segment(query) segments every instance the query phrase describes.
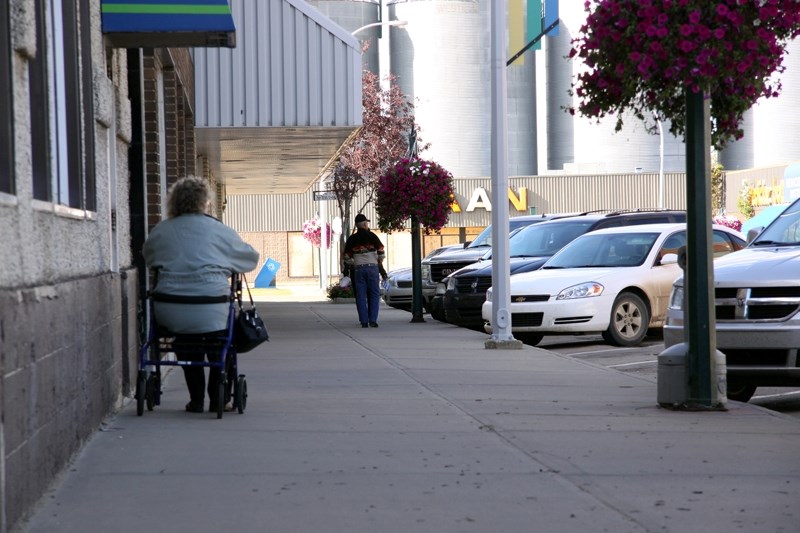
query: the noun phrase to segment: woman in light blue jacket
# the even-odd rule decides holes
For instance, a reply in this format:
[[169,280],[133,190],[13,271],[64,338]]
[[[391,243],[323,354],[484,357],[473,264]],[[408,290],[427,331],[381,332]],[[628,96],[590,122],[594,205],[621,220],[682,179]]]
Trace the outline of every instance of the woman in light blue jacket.
[[[190,176],[178,180],[170,189],[167,202],[167,218],[153,228],[144,245],[143,252],[147,267],[156,271],[156,283],[151,292],[173,296],[227,296],[230,292],[230,276],[234,273],[244,273],[256,268],[260,254],[251,246],[243,241],[236,231],[207,214],[211,206],[213,196],[207,181],[201,178]],[[193,304],[170,303],[154,301],[155,319],[159,325],[176,334],[215,332],[226,329],[229,309],[229,303]],[[205,374],[203,366],[182,366],[191,398],[185,409],[191,412],[204,412]],[[209,410],[216,411],[215,401],[220,369],[212,366],[209,373],[208,392],[212,403]],[[176,356],[182,360],[203,360],[203,354],[181,353],[176,348]]]

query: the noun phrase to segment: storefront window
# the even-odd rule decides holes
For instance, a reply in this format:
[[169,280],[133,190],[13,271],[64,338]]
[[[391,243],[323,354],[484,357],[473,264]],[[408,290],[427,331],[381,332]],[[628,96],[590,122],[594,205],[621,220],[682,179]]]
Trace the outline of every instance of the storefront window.
[[[0,117],[13,117],[13,89],[11,85],[11,56],[9,14],[9,2],[1,2],[0,7],[0,94],[10,96],[6,98],[0,98]],[[8,118],[0,123],[0,192],[15,194],[14,177],[13,120]]]
[[[75,0],[35,0],[37,54],[30,64],[31,139],[33,150],[33,188],[34,198],[82,209],[94,210],[96,205],[94,176],[92,75],[90,30],[86,28],[79,36],[78,27],[78,7]],[[87,2],[81,2],[81,19],[90,20]]]

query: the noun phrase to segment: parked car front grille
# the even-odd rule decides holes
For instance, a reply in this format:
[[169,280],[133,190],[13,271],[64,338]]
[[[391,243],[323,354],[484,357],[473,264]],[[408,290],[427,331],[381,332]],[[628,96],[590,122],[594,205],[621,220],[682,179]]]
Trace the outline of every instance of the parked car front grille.
[[716,288],[715,293],[715,316],[718,321],[776,321],[785,320],[796,314],[800,309],[800,287],[770,287],[766,288]]
[[538,302],[545,302],[550,299],[550,295],[511,295],[511,303]]
[[412,288],[413,281],[409,280],[407,281],[397,281],[397,287],[400,288]]
[[485,293],[491,286],[491,277],[482,276],[484,277],[456,277],[456,288],[459,293]]
[[512,327],[537,327],[542,325],[543,317],[543,313],[539,312],[533,313],[512,313]]
[[432,281],[439,282],[457,270],[475,261],[471,261],[469,262],[457,262],[436,264],[435,262],[430,264]]

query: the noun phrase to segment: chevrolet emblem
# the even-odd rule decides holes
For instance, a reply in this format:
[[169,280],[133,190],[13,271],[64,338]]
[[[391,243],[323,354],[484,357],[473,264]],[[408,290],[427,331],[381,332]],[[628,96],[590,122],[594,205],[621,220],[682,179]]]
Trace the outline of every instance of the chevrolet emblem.
[[526,301],[526,298],[523,296],[518,296],[514,298],[514,301],[518,303],[521,303]]

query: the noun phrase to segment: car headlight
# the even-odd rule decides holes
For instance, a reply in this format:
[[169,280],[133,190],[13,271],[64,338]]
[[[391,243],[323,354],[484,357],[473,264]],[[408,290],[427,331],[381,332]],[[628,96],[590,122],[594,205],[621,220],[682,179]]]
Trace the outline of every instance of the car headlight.
[[673,285],[672,291],[670,297],[669,303],[669,307],[673,309],[682,309],[684,300],[684,290],[683,286],[679,285]]
[[490,287],[486,292],[486,301],[491,302],[492,300],[492,288]]
[[422,280],[428,281],[432,281],[431,274],[431,269],[429,264],[424,264],[424,262],[421,266],[421,276]]
[[446,290],[453,291],[456,289],[456,279],[453,277],[449,277],[444,280],[446,284]]
[[444,295],[447,287],[445,283],[441,282],[439,282],[436,287],[435,294],[438,295]]
[[563,300],[583,298],[600,296],[605,288],[602,285],[596,282],[588,282],[566,288],[557,294],[556,300]]

